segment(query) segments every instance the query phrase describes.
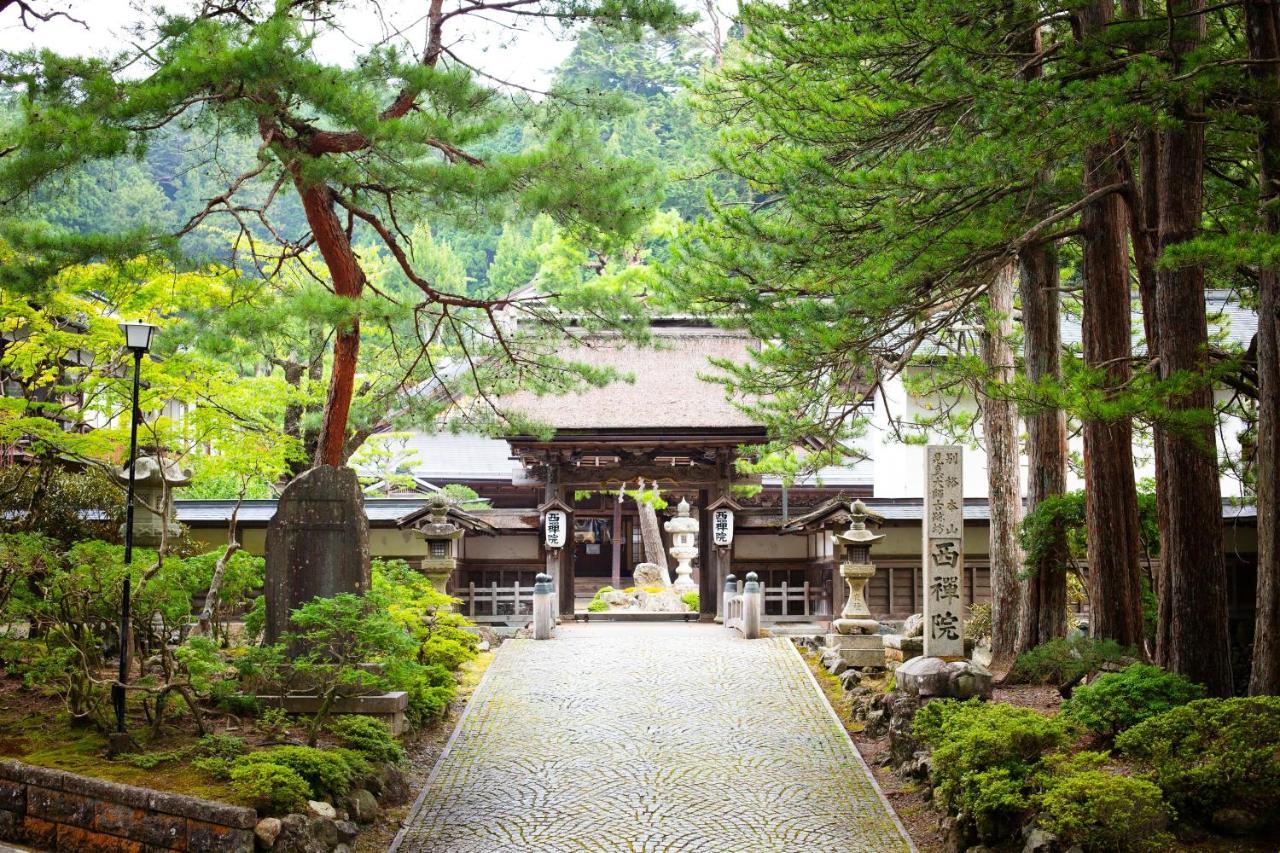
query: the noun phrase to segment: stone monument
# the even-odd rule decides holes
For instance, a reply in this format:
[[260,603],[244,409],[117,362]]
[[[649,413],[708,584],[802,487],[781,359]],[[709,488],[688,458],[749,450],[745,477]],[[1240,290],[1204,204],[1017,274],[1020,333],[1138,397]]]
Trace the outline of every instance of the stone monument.
[[449,579],[456,568],[458,561],[459,543],[464,533],[463,528],[449,519],[450,500],[444,495],[437,493],[427,500],[425,520],[418,522],[415,528],[425,541],[427,554],[422,561],[421,569],[438,592],[445,593]]
[[[190,484],[193,476],[192,470],[183,468],[173,461],[160,459],[154,456],[139,456],[134,463],[135,489],[135,504],[133,538],[134,544],[146,547],[159,545],[167,524],[169,536],[177,536],[182,532],[176,517],[173,489]],[[130,466],[126,465],[113,471],[116,480],[122,484],[128,484]],[[125,532],[121,525],[121,536]]]
[[698,555],[697,536],[699,529],[699,521],[690,515],[690,507],[687,501],[682,499],[677,508],[677,516],[664,524],[664,529],[671,534],[673,543],[668,552],[679,561],[676,570],[677,576],[672,587],[678,596],[697,591],[698,587],[693,581],[691,560]]
[[964,659],[962,587],[963,561],[963,497],[961,451],[959,446],[931,446],[926,447],[926,486],[922,527],[922,553],[924,561],[924,624],[924,656],[955,660]]
[[851,509],[849,530],[833,537],[843,556],[839,565],[839,573],[848,588],[848,596],[840,616],[831,623],[836,632],[827,635],[824,656],[829,666],[835,666],[838,660],[846,666],[883,668],[885,664],[883,641],[879,633],[879,624],[871,615],[865,599],[864,588],[875,572],[875,566],[870,559],[870,548],[884,536],[867,529],[867,523],[880,524],[880,517],[869,512],[862,500],[856,500]]
[[992,692],[993,678],[990,672],[965,658],[964,615],[962,594],[963,560],[963,505],[962,452],[959,446],[930,446],[926,448],[925,466],[926,484],[922,527],[923,585],[923,656],[910,659],[896,669],[896,679],[899,689],[920,697],[989,698]]
[[363,495],[355,470],[345,467],[319,466],[305,472],[290,483],[281,495],[266,534],[266,641],[277,642],[289,629],[289,612],[316,597],[328,597],[341,593],[365,593],[370,586],[370,561],[368,521],[364,511]]

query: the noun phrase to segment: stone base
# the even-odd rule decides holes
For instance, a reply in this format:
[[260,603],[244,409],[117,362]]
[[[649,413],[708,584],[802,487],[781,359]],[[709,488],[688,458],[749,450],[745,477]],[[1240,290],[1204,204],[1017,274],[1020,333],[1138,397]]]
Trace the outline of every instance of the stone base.
[[895,672],[897,688],[909,695],[925,698],[947,698],[966,699],[976,697],[987,699],[991,697],[993,686],[993,675],[983,667],[968,660],[948,661],[935,657],[916,657],[898,666]]
[[[387,723],[394,735],[402,734],[405,730],[408,695],[406,691],[393,691],[383,694],[338,698],[333,701],[330,712],[334,714],[356,714],[376,717]],[[320,710],[322,699],[316,695],[290,695],[282,697],[277,695],[260,695],[256,698],[265,705],[271,707],[279,707],[292,714],[313,714]]]
[[885,664],[885,654],[882,636],[877,634],[827,634],[822,652],[824,659],[830,658],[843,660],[849,667],[876,667],[883,668]]
[[[886,666],[893,669],[906,661],[923,656],[923,637],[918,636],[910,637],[897,634],[888,634],[883,637],[885,649]],[[972,656],[975,648],[973,640],[965,639],[965,650],[966,656]]]

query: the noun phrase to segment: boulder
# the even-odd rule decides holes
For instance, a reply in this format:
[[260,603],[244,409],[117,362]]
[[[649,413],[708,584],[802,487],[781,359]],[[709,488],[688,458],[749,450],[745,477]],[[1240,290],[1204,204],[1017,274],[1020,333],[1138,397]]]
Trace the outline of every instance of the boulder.
[[824,660],[824,665],[830,674],[840,676],[849,670],[849,664],[841,657],[837,656],[829,660]]
[[666,587],[662,568],[657,564],[649,562],[638,563],[633,572],[634,587],[640,588],[651,586]]
[[257,822],[254,832],[259,846],[266,849],[271,849],[280,835],[282,826],[280,819],[273,817],[267,817]]
[[1058,849],[1058,840],[1056,836],[1038,827],[1031,826],[1023,829],[1023,842],[1022,853],[1052,853]]
[[348,809],[353,820],[359,823],[370,823],[376,819],[378,812],[378,804],[372,793],[366,789],[361,788],[350,792],[348,804]]
[[915,613],[904,620],[901,632],[901,636],[908,637],[923,637],[924,618],[922,613]]
[[309,813],[313,816],[322,819],[333,820],[337,819],[337,812],[334,806],[326,802],[320,801],[308,801],[307,805]]
[[840,675],[841,682],[843,687],[846,691],[850,691],[859,685],[863,676],[858,670],[849,669]]
[[300,814],[291,814],[279,819],[280,831],[272,849],[278,853],[328,853],[329,849],[311,835],[308,818]]
[[899,690],[923,698],[947,698],[966,699],[976,697],[989,700],[993,689],[993,675],[985,668],[971,661],[946,661],[936,657],[918,657],[905,662],[896,669],[896,680]]
[[676,592],[668,589],[658,593],[649,593],[643,590],[637,590],[637,597],[640,610],[647,612],[670,612],[679,613],[688,612],[690,608],[684,603]]
[[627,606],[631,601],[631,596],[624,592],[619,590],[614,590],[609,592],[600,594],[600,598],[606,603],[612,606]]
[[349,820],[341,820],[333,822],[341,842],[349,842],[355,839],[359,832],[359,827],[353,822]]
[[330,851],[338,844],[339,838],[338,831],[334,820],[318,817],[311,820],[308,827],[308,833],[321,850]]
[[378,765],[374,777],[379,788],[375,793],[378,803],[383,807],[392,807],[406,804],[411,798],[412,792],[401,769],[391,762],[385,762]]

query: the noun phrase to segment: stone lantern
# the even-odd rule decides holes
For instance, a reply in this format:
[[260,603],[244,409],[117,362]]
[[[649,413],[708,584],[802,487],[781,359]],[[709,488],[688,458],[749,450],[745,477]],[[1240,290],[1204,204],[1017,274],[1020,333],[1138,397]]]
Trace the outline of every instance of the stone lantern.
[[857,500],[852,504],[850,528],[845,532],[834,536],[835,540],[843,547],[844,557],[839,566],[839,572],[848,589],[847,599],[840,615],[833,624],[839,634],[874,634],[878,632],[878,622],[872,618],[864,594],[865,587],[875,572],[875,566],[870,559],[870,552],[873,544],[884,538],[883,534],[876,534],[866,528],[868,517],[878,524],[878,516],[870,514],[861,500]]
[[429,499],[424,509],[425,517],[417,523],[416,530],[425,541],[427,553],[422,562],[421,570],[439,592],[445,592],[449,578],[457,567],[460,554],[460,542],[465,530],[450,519],[449,514],[451,503],[447,497],[437,493]]
[[664,524],[664,529],[671,535],[673,544],[668,552],[679,561],[676,568],[677,576],[673,584],[674,591],[679,595],[697,591],[698,587],[693,581],[691,560],[698,555],[697,536],[699,529],[699,521],[690,515],[690,507],[687,500],[682,499],[677,508],[677,516]]
[[[170,460],[162,460],[154,456],[139,456],[134,464],[136,502],[133,532],[133,543],[143,546],[156,546],[160,544],[167,523],[170,537],[181,535],[181,528],[176,517],[173,490],[189,484],[194,476],[192,470],[185,468]],[[127,484],[129,480],[129,466],[125,465],[112,472],[120,484]],[[121,531],[123,536],[124,528],[122,524]]]

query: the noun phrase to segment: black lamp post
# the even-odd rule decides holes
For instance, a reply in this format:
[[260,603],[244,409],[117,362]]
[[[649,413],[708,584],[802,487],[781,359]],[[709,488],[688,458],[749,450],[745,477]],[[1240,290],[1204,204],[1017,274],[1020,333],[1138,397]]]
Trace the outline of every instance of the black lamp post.
[[119,667],[117,683],[111,687],[118,732],[125,732],[126,688],[129,670],[129,634],[131,579],[130,572],[132,557],[138,422],[139,409],[140,369],[144,354],[149,350],[157,327],[138,320],[139,322],[118,324],[125,336],[127,348],[134,354],[134,366],[130,418],[130,444],[126,509],[124,564],[125,566],[119,628]]

